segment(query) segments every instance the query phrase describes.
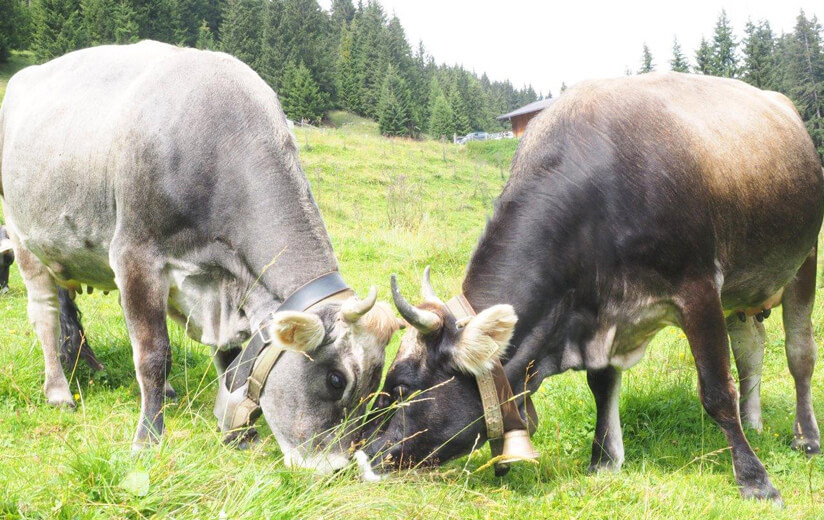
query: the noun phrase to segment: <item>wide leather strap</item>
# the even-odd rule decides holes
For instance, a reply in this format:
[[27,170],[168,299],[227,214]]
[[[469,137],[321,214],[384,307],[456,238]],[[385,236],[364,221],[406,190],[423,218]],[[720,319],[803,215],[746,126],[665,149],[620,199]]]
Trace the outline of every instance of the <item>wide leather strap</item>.
[[333,296],[343,292],[354,294],[347,284],[343,280],[339,272],[335,271],[319,277],[305,284],[292,293],[278,308],[278,311],[292,310],[299,311],[305,311],[319,303],[328,299]]
[[[523,396],[527,418],[525,419],[520,414],[513,391],[500,360],[496,360],[491,371],[475,376],[481,398],[484,411],[484,418],[492,456],[497,457],[503,454],[504,438],[507,432],[513,432],[522,431],[526,437],[534,432],[537,425],[537,414],[529,394],[524,390]],[[474,317],[476,312],[462,293],[446,302],[446,307],[458,322]],[[504,464],[498,463],[496,467],[496,473],[505,471]],[[529,458],[534,458],[535,454]]]

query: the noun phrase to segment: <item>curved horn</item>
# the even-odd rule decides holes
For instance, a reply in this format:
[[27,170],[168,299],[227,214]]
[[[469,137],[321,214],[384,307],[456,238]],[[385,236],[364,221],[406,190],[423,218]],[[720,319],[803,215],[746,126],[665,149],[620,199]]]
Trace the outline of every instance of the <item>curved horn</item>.
[[377,296],[377,292],[376,287],[372,286],[366,298],[361,300],[356,297],[351,298],[344,303],[341,308],[341,314],[345,321],[351,324],[356,322],[364,315],[372,309],[376,302]]
[[430,277],[430,266],[426,266],[424,270],[423,276],[421,293],[423,297],[426,301],[443,305],[443,302],[440,300],[432,287]]
[[430,311],[419,309],[411,305],[400,293],[397,283],[396,274],[391,274],[391,285],[394,304],[405,320],[423,334],[429,334],[441,328],[442,324],[441,318],[436,314]]

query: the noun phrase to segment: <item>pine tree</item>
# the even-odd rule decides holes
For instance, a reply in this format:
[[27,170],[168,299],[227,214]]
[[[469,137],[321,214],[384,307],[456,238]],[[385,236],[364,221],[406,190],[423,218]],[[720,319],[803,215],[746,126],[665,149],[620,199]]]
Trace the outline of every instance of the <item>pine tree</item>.
[[378,119],[380,134],[388,136],[399,136],[412,135],[409,102],[409,93],[404,80],[397,72],[393,66],[389,65],[382,88]]
[[356,10],[352,0],[333,0],[330,11],[330,17],[334,31],[340,32],[343,27],[350,25],[355,16]]
[[568,88],[566,84],[562,81],[560,88],[560,93],[563,94],[567,89]]
[[384,49],[386,41],[385,36],[385,15],[381,5],[371,0],[356,16],[356,23],[353,27],[353,57],[355,65],[355,70],[360,82],[361,91],[359,95],[359,113],[373,119],[377,119],[377,114],[384,77],[387,69],[387,54]]
[[430,98],[429,96],[430,84],[433,76],[432,72],[434,67],[431,64],[431,57],[427,55],[426,51],[422,42],[419,42],[417,49],[413,58],[411,77],[407,82],[410,90],[411,103],[413,120],[421,127],[427,126],[429,119]]
[[743,66],[741,72],[743,80],[759,88],[766,89],[774,88],[775,80],[774,50],[775,44],[774,37],[768,21],[761,21],[757,26],[749,20],[745,27],[745,37],[743,41]]
[[89,45],[98,45],[113,42],[115,26],[114,13],[116,0],[81,0],[81,10],[83,19],[84,31]]
[[174,0],[174,15],[176,23],[174,37],[176,43],[186,46],[197,46],[199,39],[203,23],[208,15],[209,7],[206,0]]
[[468,115],[464,100],[457,85],[453,84],[449,91],[448,98],[450,103],[450,107],[453,115],[453,127],[455,132],[462,135],[471,132],[472,130],[471,122]]
[[177,0],[128,0],[135,13],[135,20],[139,27],[139,39],[152,39],[169,43],[176,43],[176,31],[180,24],[178,17]]
[[653,63],[653,58],[648,45],[644,42],[643,47],[641,63],[641,67],[638,72],[640,74],[648,73],[654,71],[655,67]]
[[676,36],[673,41],[673,56],[670,62],[670,67],[672,71],[686,73],[690,71],[689,63],[686,57],[683,53]]
[[[389,21],[386,27],[384,36],[385,40],[384,49],[386,62],[392,66],[395,72],[404,82],[407,88],[411,90],[413,86],[416,93],[420,87],[416,84],[416,69],[410,46],[406,38],[405,32],[398,18],[394,15]],[[419,116],[421,109],[417,102],[417,98],[413,98],[410,92],[409,101],[409,111],[410,125],[417,128],[421,126],[423,121]]]
[[445,137],[449,138],[455,133],[454,118],[450,104],[435,78],[433,78],[432,82],[430,98],[432,100],[430,108],[429,131],[431,137],[438,139]]
[[139,40],[139,28],[135,19],[135,13],[131,5],[124,0],[121,0],[115,4],[113,11],[114,31],[113,37],[114,42],[119,44],[134,43]]
[[713,38],[711,68],[713,75],[725,77],[736,77],[738,70],[738,61],[736,55],[737,44],[735,40],[731,24],[726,14],[725,10],[722,10],[716,24]]
[[7,61],[12,47],[12,33],[14,28],[13,21],[15,14],[15,0],[0,0],[0,63]]
[[263,5],[262,0],[228,0],[223,17],[223,24],[221,28],[221,50],[233,55],[248,64],[255,64],[260,54],[261,24]]
[[316,0],[283,0],[268,5],[260,56],[257,67],[274,88],[279,86],[279,79],[285,76],[284,69],[288,64],[302,62],[323,92],[334,93],[334,49],[330,47],[330,22]]
[[277,91],[283,78],[284,70],[288,62],[282,51],[279,31],[283,13],[283,1],[268,1],[263,8],[260,52],[256,64],[255,69],[272,88]]
[[312,77],[308,68],[302,62],[297,66],[290,64],[286,67],[279,94],[282,107],[287,116],[296,121],[305,121],[313,123],[320,123],[323,114],[325,103],[324,95],[320,90],[317,83]]
[[340,107],[355,112],[360,112],[360,83],[353,54],[353,43],[352,30],[344,24],[341,30],[341,36],[339,40],[338,56],[336,63],[336,78],[337,100]]
[[28,20],[18,0],[0,0],[0,63],[7,61],[11,50],[19,47],[26,35],[22,32],[28,29]]
[[695,72],[707,75],[711,75],[715,74],[713,66],[713,51],[707,40],[703,36],[696,52],[696,63]]
[[215,47],[215,41],[214,36],[211,30],[208,25],[206,19],[202,20],[198,31],[198,35],[196,45],[197,49],[213,50]]
[[33,6],[35,29],[33,41],[33,48],[36,58],[40,61],[45,61],[69,52],[86,46],[87,42],[83,28],[80,0],[38,0]]
[[816,17],[808,20],[802,9],[798,17],[791,41],[785,65],[787,77],[790,83],[789,94],[795,103],[820,154],[824,159],[824,48],[822,48],[822,28]]

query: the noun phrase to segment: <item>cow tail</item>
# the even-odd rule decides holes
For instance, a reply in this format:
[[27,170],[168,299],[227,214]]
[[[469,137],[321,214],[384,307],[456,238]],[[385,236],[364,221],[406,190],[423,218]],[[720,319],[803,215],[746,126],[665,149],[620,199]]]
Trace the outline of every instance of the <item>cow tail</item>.
[[60,309],[61,341],[60,346],[60,358],[65,370],[70,374],[74,371],[79,358],[84,360],[91,369],[96,371],[104,368],[97,358],[89,345],[81,322],[82,314],[66,289],[59,287],[58,294]]

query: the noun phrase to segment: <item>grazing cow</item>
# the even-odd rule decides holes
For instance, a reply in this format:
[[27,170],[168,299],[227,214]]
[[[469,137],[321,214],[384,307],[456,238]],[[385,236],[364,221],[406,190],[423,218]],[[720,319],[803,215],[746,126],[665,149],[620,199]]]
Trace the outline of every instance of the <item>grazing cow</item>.
[[[4,212],[29,296],[29,315],[44,350],[46,366],[45,393],[51,405],[75,405],[57,356],[57,284],[74,289],[87,285],[104,290],[119,289],[141,393],[141,414],[133,445],[136,449],[159,439],[163,429],[164,389],[171,363],[166,314],[182,324],[193,339],[213,347],[220,375],[247,339],[254,336],[285,351],[269,374],[259,401],[288,460],[321,468],[339,465],[349,441],[335,438],[333,430],[345,413],[354,411],[379,383],[386,345],[398,324],[387,304],[375,305],[375,291],[363,301],[344,288],[310,306],[278,312],[281,303],[298,294],[307,302],[306,287],[325,291],[328,279],[341,281],[331,243],[299,162],[296,144],[274,92],[248,66],[228,55],[147,41],[127,46],[104,46],[73,52],[45,64],[24,69],[10,79],[0,114],[0,175]],[[336,461],[318,460],[308,452],[321,449]]]
[[618,407],[621,372],[639,361],[654,334],[671,323],[684,329],[695,359],[702,405],[724,431],[730,445],[735,477],[743,496],[782,500],[743,433],[730,363],[727,316],[773,305],[783,287],[783,311],[788,324],[788,358],[798,386],[797,443],[807,452],[819,451],[819,433],[808,402],[815,348],[808,323],[814,290],[815,248],[824,210],[824,182],[820,160],[798,114],[788,98],[728,79],[668,73],[582,83],[533,120],[520,144],[508,183],[474,252],[463,283],[463,295],[478,315],[458,320],[424,283],[425,304],[414,308],[395,290],[395,304],[411,325],[385,381],[385,393],[396,399],[428,388],[425,398],[404,403],[378,430],[364,452],[377,463],[442,462],[466,453],[486,438],[479,390],[473,375],[486,373],[500,360],[513,389],[535,392],[545,377],[570,369],[584,370],[598,406],[591,469],[618,469],[624,458]]

